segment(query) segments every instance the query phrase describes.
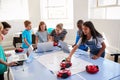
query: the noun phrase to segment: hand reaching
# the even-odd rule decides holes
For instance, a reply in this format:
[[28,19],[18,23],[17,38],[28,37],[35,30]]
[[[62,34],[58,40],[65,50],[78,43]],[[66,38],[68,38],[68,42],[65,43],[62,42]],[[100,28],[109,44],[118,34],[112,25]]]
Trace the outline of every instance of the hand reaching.
[[69,55],[66,59],[67,61],[71,61],[71,57]]

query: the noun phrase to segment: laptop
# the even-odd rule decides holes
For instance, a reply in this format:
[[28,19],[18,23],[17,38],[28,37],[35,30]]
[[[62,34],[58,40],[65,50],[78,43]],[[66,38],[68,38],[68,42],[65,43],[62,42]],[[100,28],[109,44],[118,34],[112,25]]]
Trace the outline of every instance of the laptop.
[[32,44],[28,49],[24,49],[24,51],[19,53],[13,52],[15,51],[11,52],[14,54],[8,58],[8,62],[16,62],[16,65],[13,66],[16,66],[23,65],[24,61],[29,59],[29,55],[33,52],[33,49]]
[[37,51],[35,52],[39,53],[52,51],[54,50],[53,42],[45,42],[43,43],[38,43],[37,46]]
[[24,53],[20,54],[15,54],[9,57],[7,61],[10,62],[16,62],[16,65],[11,66],[13,67],[14,66],[18,66],[23,65],[24,61],[28,59],[26,54]]
[[59,43],[61,47],[62,50],[67,53],[70,53],[70,51],[69,47],[67,43],[60,40]]

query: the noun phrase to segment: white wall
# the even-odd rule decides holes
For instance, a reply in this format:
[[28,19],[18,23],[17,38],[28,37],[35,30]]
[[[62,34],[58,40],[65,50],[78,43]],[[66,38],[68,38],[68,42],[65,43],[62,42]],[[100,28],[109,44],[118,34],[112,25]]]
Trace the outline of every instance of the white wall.
[[75,40],[76,33],[77,29],[76,24],[79,19],[87,20],[88,18],[88,2],[87,1],[89,0],[73,0],[73,8],[74,6],[73,11],[73,15],[74,19],[73,17],[74,21],[74,29],[70,30],[66,30],[68,31],[67,37],[66,35],[66,40],[65,41],[70,44],[74,44]]
[[86,20],[88,20],[88,0],[72,0],[74,1],[73,6],[74,4],[74,21],[77,22],[77,20],[81,19]]
[[[114,52],[120,51],[120,30],[119,32],[120,28],[120,20],[91,20],[94,24],[96,29],[102,33],[103,34],[104,32],[106,39],[107,43],[106,44],[108,43],[110,45],[107,45],[107,49],[108,47],[109,51],[113,51]],[[76,23],[78,19],[89,20],[88,17],[88,0],[74,0],[74,19],[75,23]],[[75,32],[76,28],[72,31]],[[71,40],[72,41],[73,41],[72,37]],[[72,33],[68,35],[70,35],[73,33],[71,32]]]
[[[2,44],[4,47],[9,46],[11,46],[13,41],[13,37],[15,33],[22,31],[25,29],[24,26],[24,20],[10,20],[12,21],[7,21],[12,27],[9,32],[10,33],[6,35],[4,41],[3,40]],[[29,1],[28,5],[29,9],[29,19],[32,23],[32,27],[38,27],[38,26],[40,19],[40,9],[39,7],[40,5],[39,6],[40,2],[39,1],[41,0],[27,0]]]
[[33,27],[38,27],[40,20],[40,0],[28,0],[29,2],[29,17],[32,23]]
[[111,51],[115,52],[120,51],[120,20],[92,20],[94,24],[98,31],[100,31],[100,32],[105,34],[106,39],[105,40],[107,41],[106,45],[108,42],[109,46],[108,44],[107,46],[109,50],[110,51]]
[[[119,32],[120,28],[120,20],[91,20],[94,24],[96,29],[101,33],[105,35],[106,39],[105,41],[107,41],[106,46],[107,44],[107,49],[111,52],[116,52],[120,51],[120,30]],[[76,28],[76,24],[77,20],[81,19],[85,20],[89,20],[88,17],[88,0],[74,0],[74,22],[75,26],[73,30],[68,30],[69,34],[68,32],[69,39],[68,37],[69,40],[67,40],[68,42],[73,44],[75,37],[75,33],[77,29]]]
[[[87,8],[88,4],[87,6],[87,0],[73,0],[74,12],[74,20],[75,24],[74,22],[75,28],[72,30],[68,30],[68,33],[66,37],[66,42],[73,44],[75,39],[76,31],[76,24],[77,20],[82,19],[87,19],[87,10],[88,12]],[[40,6],[39,8],[40,4],[40,0],[28,0],[29,2],[29,6],[28,4],[29,8],[29,17],[30,19],[28,20],[32,21],[33,28],[34,27],[38,27],[38,25],[40,21]],[[13,21],[6,21],[12,25],[12,27],[8,35],[6,36],[5,37],[5,41],[4,39],[3,46],[5,46],[12,45],[12,41],[14,34],[14,33],[24,30],[24,26],[23,24],[24,20],[17,20]]]

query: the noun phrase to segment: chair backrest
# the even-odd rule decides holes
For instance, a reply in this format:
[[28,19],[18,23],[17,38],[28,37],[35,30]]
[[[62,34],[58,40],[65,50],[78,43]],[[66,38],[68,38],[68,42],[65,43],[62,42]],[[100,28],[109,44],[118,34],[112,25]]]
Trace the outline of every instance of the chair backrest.
[[50,33],[55,29],[53,28],[48,28],[47,30],[48,34],[52,34]]

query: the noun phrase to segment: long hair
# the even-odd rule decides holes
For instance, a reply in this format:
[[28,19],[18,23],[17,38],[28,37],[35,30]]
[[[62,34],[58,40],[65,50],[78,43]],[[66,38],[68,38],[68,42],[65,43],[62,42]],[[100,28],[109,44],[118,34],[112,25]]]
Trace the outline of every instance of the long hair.
[[[92,22],[90,21],[85,21],[87,22],[83,23],[83,26],[88,27],[90,29],[91,33],[91,35],[92,35],[95,40],[96,38],[96,45],[98,42],[97,37],[103,37],[95,28]],[[87,41],[87,37],[83,32],[82,34],[82,43],[85,43]]]
[[47,30],[47,26],[46,26],[45,22],[41,21],[38,28],[38,31],[41,31],[41,25],[45,25],[45,32]]

